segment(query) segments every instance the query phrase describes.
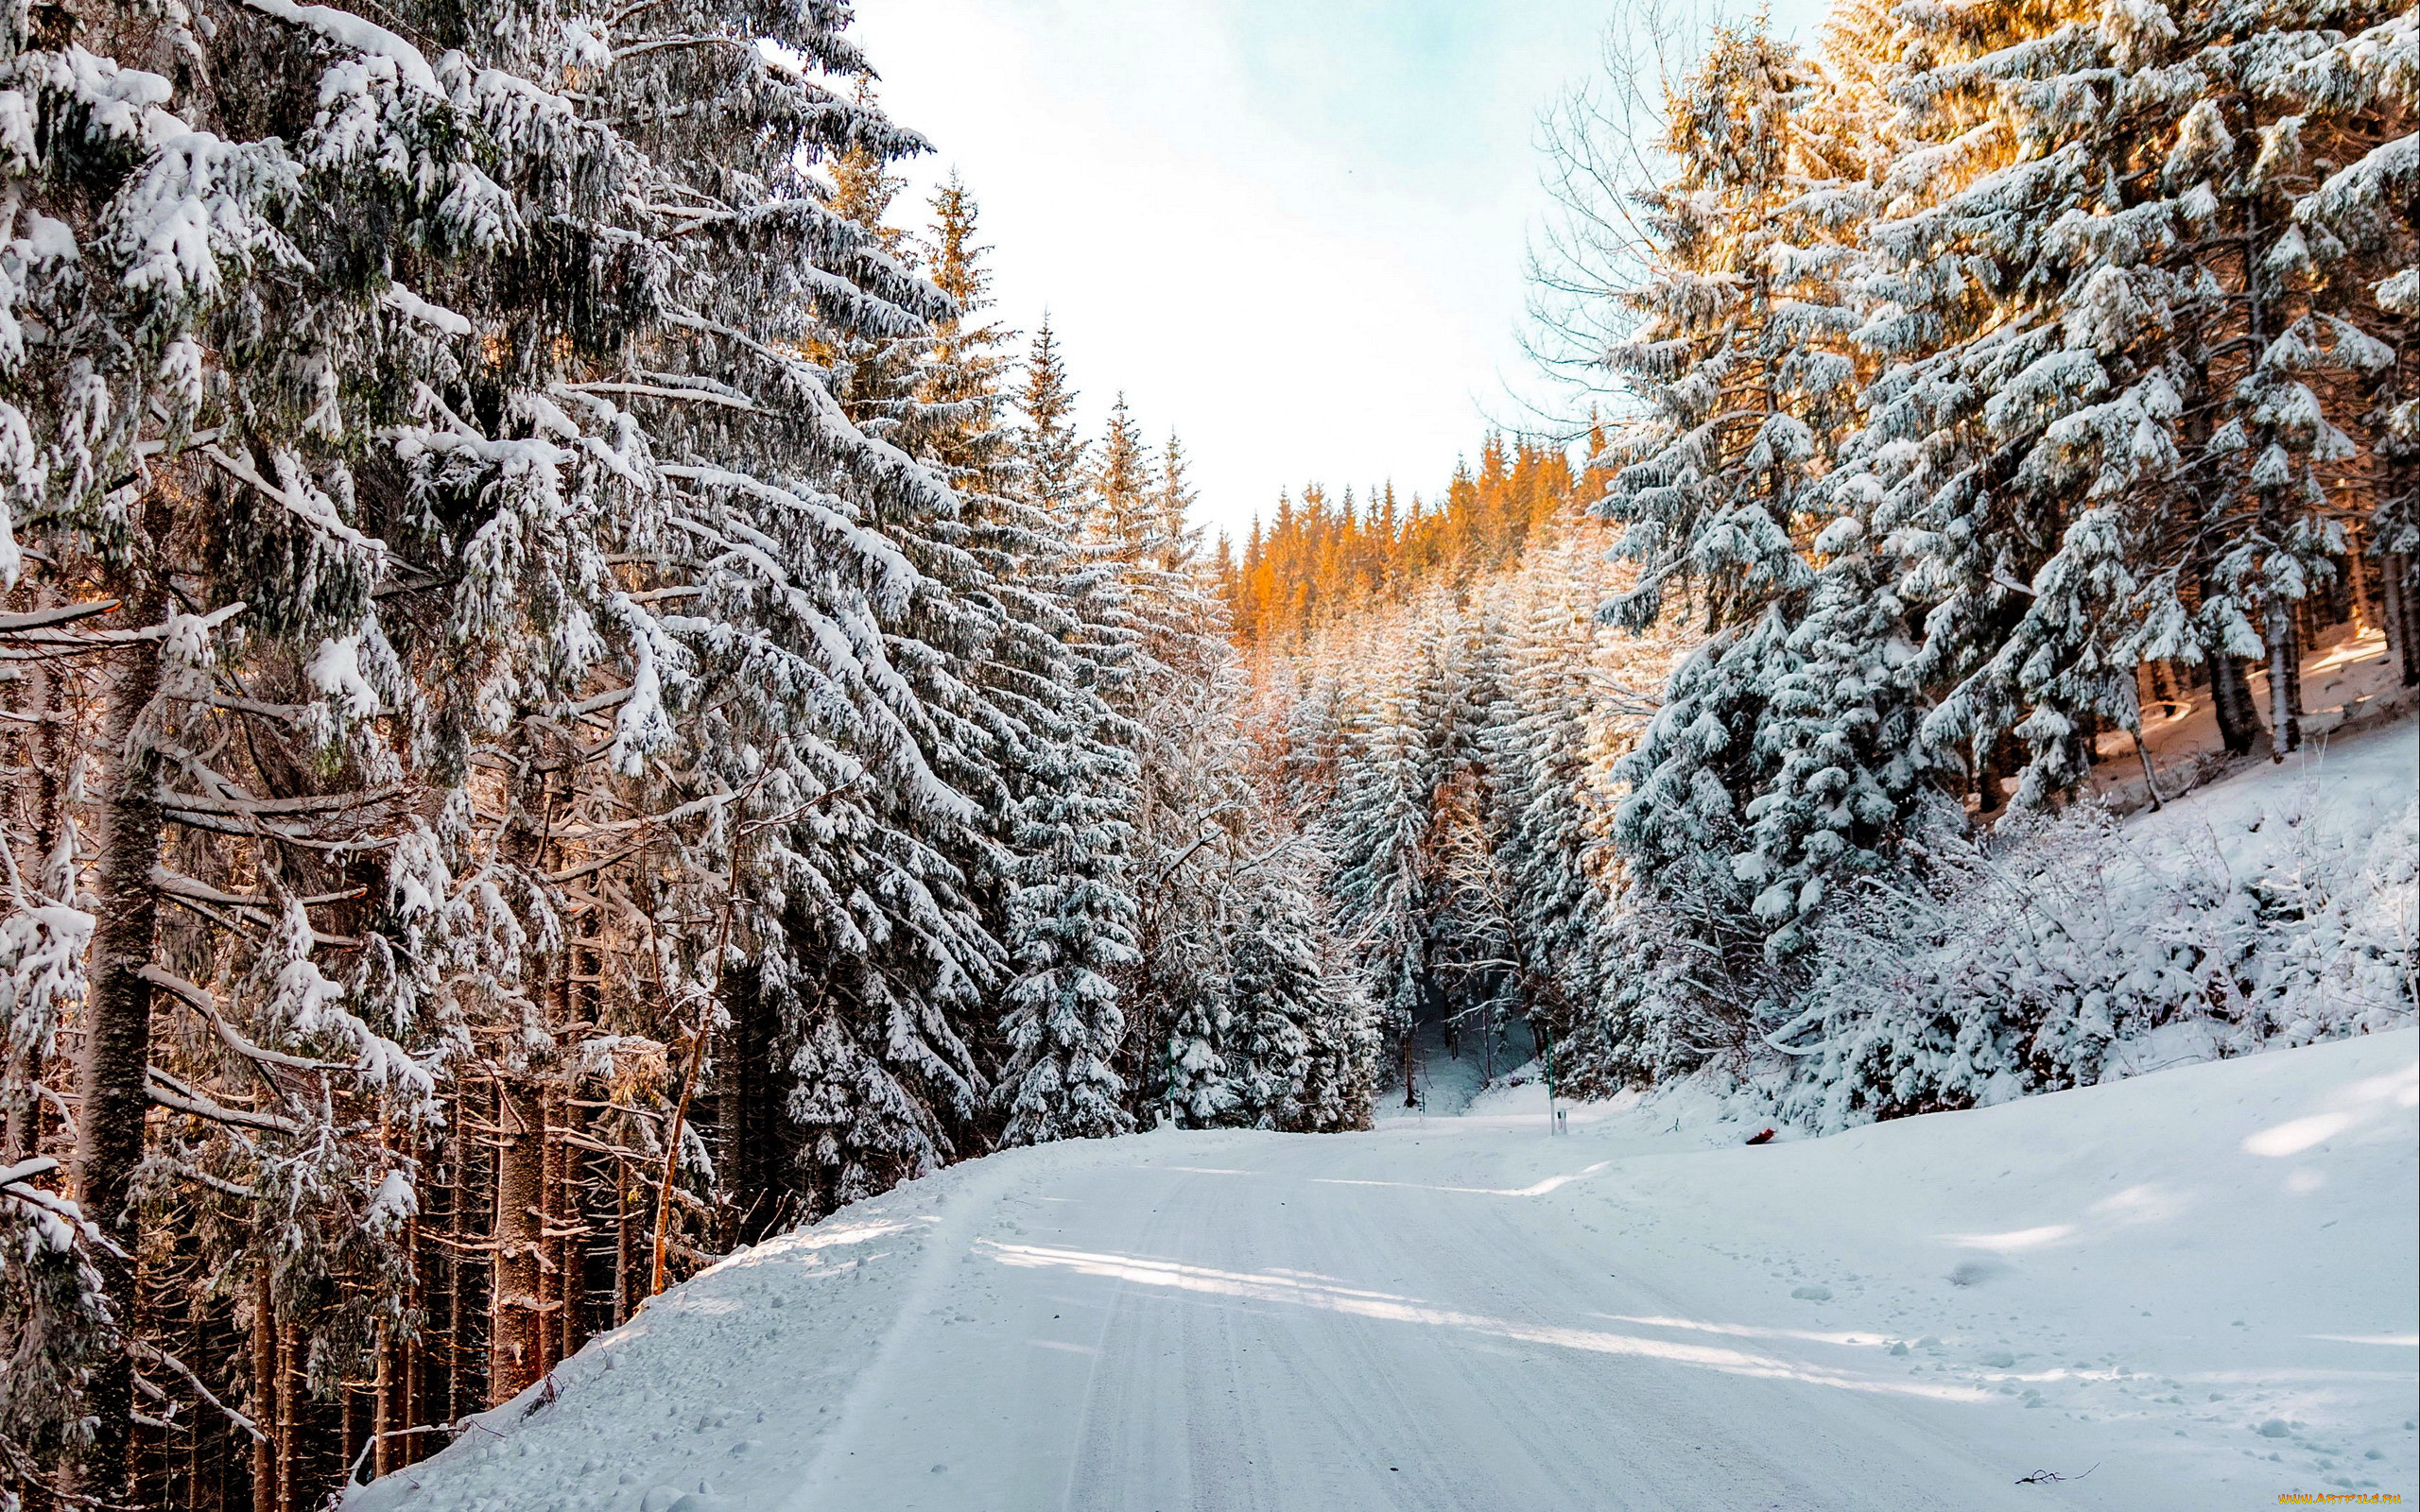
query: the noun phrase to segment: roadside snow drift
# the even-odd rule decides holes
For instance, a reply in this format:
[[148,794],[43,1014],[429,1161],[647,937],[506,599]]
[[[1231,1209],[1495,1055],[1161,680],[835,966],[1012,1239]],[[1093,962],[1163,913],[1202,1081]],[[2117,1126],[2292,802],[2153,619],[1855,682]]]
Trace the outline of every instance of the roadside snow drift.
[[1395,1123],[1369,1135],[1162,1134],[1009,1152],[914,1183],[738,1257],[661,1299],[430,1460],[354,1495],[353,1512],[909,1512],[913,1509],[1790,1508],[2193,1508],[2272,1505],[2287,1491],[2415,1491],[2418,1035],[2403,1030],[1759,1148],[1685,1096],[1576,1109],[1568,1137],[1548,1137],[1541,1108]]

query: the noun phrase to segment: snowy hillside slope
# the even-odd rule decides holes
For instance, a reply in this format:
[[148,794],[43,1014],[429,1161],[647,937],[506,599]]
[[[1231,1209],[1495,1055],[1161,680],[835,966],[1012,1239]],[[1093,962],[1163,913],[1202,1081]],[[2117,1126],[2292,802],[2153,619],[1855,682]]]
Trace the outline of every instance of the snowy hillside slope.
[[2420,1035],[2407,1029],[1753,1149],[1702,1100],[1632,1099],[1574,1110],[1570,1135],[1551,1139],[1538,1111],[1396,1122],[1370,1135],[1154,1134],[1006,1152],[902,1188],[740,1256],[664,1297],[436,1457],[354,1496],[351,1512],[829,1512],[844,1509],[1690,1508],[2197,1509],[2274,1503],[2279,1492],[2364,1488],[2415,1495]]
[[[2291,821],[2305,815],[2320,816],[2331,825],[2377,832],[2401,820],[2420,798],[2420,718],[2405,718],[2376,728],[2334,737],[2316,737],[2283,763],[2255,762],[2170,801],[2159,811],[2135,813],[2128,826],[2136,833],[2167,835],[2204,828],[2217,836],[2228,862],[2236,867],[2283,854],[2285,833],[2263,823],[2273,817]],[[2252,840],[2267,829],[2266,840]]]
[[[2322,749],[2411,713],[2416,691],[2400,685],[2400,668],[2379,631],[2351,634],[2311,652],[2301,668],[2306,711],[2301,722],[2308,746]],[[2187,702],[2146,709],[2141,737],[2158,774],[2164,797],[2187,789],[2210,763],[2223,763],[2218,723],[2205,690]],[[2112,730],[2098,737],[2099,765],[2089,778],[2092,791],[2117,808],[2131,810],[2145,803],[2140,763],[2131,735]],[[2256,670],[2249,679],[2255,703],[2267,710],[2267,673]],[[2408,741],[2412,726],[2401,727]]]

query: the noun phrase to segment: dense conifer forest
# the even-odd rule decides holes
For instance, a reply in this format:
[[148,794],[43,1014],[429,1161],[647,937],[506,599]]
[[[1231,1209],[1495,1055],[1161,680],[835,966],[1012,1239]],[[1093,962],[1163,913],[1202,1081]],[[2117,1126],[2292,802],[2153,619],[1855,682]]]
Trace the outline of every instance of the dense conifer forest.
[[1416,1050],[1434,1039],[1500,1073],[1536,1055],[1582,1096],[1702,1073],[1757,1084],[1782,1115],[1825,1128],[2097,1081],[2115,1044],[2189,1022],[2210,1055],[2409,1022],[2419,965],[2411,824],[2256,877],[2117,842],[2105,795],[2151,804],[2232,760],[2272,760],[2369,711],[2308,694],[2304,669],[2342,646],[2381,662],[2377,709],[2420,685],[2420,22],[2392,5],[1841,3],[1817,42],[1717,28],[1672,75],[1619,74],[1555,136],[1569,217],[1538,276],[1596,428],[1476,436],[1477,459],[1429,495],[1305,486],[1234,541],[1204,539],[1184,444],[1116,402],[1097,435],[1077,424],[1080,354],[994,318],[976,184],[909,197],[898,167],[931,146],[886,112],[844,1],[558,6],[65,0],[0,16],[0,1506],[300,1510],[422,1457],[684,1277],[798,1222],[997,1148],[1171,1125],[1328,1133],[1419,1092]]

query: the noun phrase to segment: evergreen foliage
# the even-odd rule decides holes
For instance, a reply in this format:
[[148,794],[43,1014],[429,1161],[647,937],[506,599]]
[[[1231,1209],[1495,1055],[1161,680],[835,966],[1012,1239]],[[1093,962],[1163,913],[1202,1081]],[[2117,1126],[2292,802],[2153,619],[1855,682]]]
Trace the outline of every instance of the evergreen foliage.
[[[1227,954],[1226,919],[1256,919],[1255,952],[1334,966],[1334,942],[1265,803],[1211,853],[1172,856],[1213,788],[1244,794],[1238,691],[1203,581],[1181,444],[1153,463],[1124,412],[1098,454],[1076,430],[1073,387],[1046,326],[1020,378],[990,300],[973,194],[945,181],[923,235],[899,223],[902,162],[925,145],[879,108],[840,4],[757,7],[683,0],[587,18],[508,5],[98,4],[0,16],[0,681],[10,773],[0,827],[0,1503],[297,1507],[439,1447],[424,1430],[510,1400],[658,1289],[775,1228],[1003,1143],[1123,1131],[1168,1103],[1161,1039],[1137,1040],[1126,999],[1210,1006],[1177,1030],[1190,1121],[1233,1121],[1218,1068],[1250,1074],[1255,1119],[1332,1129],[1367,1116],[1355,997],[1334,987],[1272,1010],[1269,970]],[[1196,884],[1212,853],[1236,896],[1167,933],[1215,947],[1164,966],[1137,955],[1144,901]],[[1327,1056],[1226,1043],[1235,1003],[1298,1017]]]

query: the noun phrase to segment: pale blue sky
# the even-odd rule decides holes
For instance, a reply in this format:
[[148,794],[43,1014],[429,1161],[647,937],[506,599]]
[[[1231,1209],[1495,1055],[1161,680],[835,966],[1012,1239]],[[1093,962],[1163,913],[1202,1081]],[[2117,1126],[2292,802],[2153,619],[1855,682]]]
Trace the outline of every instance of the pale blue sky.
[[[936,143],[936,155],[911,169],[917,199],[954,164],[980,200],[1003,318],[1028,333],[1049,308],[1095,424],[1118,388],[1155,438],[1176,424],[1195,459],[1204,519],[1234,531],[1307,478],[1435,493],[1460,455],[1475,453],[1486,415],[1512,412],[1506,386],[1533,386],[1516,342],[1524,235],[1546,211],[1534,143],[1541,108],[1594,68],[1607,0],[859,0],[857,35],[880,72],[886,107]],[[1776,19],[1814,13],[1813,0],[1795,0]]]

